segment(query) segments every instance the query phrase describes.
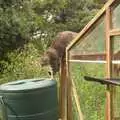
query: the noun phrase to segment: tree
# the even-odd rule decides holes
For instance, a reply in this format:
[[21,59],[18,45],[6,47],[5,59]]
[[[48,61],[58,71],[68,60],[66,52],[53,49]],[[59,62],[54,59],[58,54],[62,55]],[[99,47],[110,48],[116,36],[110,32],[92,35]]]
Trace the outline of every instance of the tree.
[[19,49],[24,51],[24,45],[30,42],[32,42],[33,45],[34,43],[34,47],[39,50],[39,54],[45,50],[50,46],[51,42],[56,34],[58,32],[67,30],[76,32],[80,32],[80,31],[86,24],[95,14],[99,9],[103,6],[104,0],[101,1],[97,0],[0,0],[0,57],[0,69],[1,73],[6,67],[5,62],[9,63],[7,65],[11,64],[11,59],[10,59],[8,54],[13,51],[14,52],[15,51],[16,53],[16,49]]
[[[31,3],[33,4],[33,9],[37,16],[42,16],[44,20],[44,23],[42,28],[40,27],[38,31],[40,31],[40,40],[38,36],[37,42],[39,40],[40,45],[43,43],[43,44],[47,44],[45,46],[47,47],[43,48],[40,47],[42,49],[46,49],[50,44],[57,32],[62,31],[68,30],[76,32],[80,32],[80,31],[86,24],[95,14],[103,5],[103,3],[98,0],[60,0],[62,1],[56,0],[42,0],[44,1],[39,0],[35,0]],[[41,37],[44,33],[47,36],[42,39],[44,42],[41,42]],[[43,46],[45,45],[41,45]],[[38,47],[39,49],[39,45]],[[37,43],[38,45],[38,42]]]
[[[46,47],[48,47],[50,43],[51,39],[57,32],[67,30],[78,32],[82,29],[85,25],[93,16],[100,7],[103,4],[97,0],[68,0],[60,0],[62,1],[56,0],[27,0],[5,0],[1,0],[0,5],[0,15],[1,13],[0,20],[0,56],[4,56],[4,54],[8,51],[21,47],[26,43],[32,38],[34,39],[38,34],[39,32],[39,37],[36,38],[40,39],[40,44],[47,44]],[[43,41],[45,42],[41,42],[41,38]],[[43,35],[46,34],[46,36]]]
[[[3,57],[8,51],[16,49],[23,46],[26,43],[30,40],[33,35],[33,33],[38,29],[38,25],[40,28],[40,22],[36,22],[38,18],[32,9],[32,3],[28,0],[9,0],[2,0],[0,6],[0,15],[1,13],[0,20],[0,56]],[[40,17],[39,18],[40,20]]]

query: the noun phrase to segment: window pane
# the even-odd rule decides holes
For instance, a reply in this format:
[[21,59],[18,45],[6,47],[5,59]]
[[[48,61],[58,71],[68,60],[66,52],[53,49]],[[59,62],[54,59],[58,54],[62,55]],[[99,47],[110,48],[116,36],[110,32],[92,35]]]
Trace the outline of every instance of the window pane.
[[[103,59],[101,60],[105,59],[105,55],[104,57],[105,53],[105,28],[104,17],[103,17],[93,25],[87,33],[85,33],[85,35],[74,45],[70,51],[70,57],[72,60],[72,56],[75,55],[85,55],[90,54],[88,55],[92,54],[94,57],[94,60],[99,59]],[[84,56],[84,59],[89,60],[89,56]],[[98,58],[96,55],[95,57],[94,54],[98,54]]]
[[[105,64],[96,64],[90,63],[92,64],[84,63],[79,63],[81,64],[75,63],[70,63],[70,69],[71,79],[73,79],[77,90],[77,93],[79,97],[80,102],[81,110],[83,114],[84,119],[87,120],[105,120],[105,104],[106,100],[105,91],[105,86],[95,82],[89,82],[84,80],[84,76],[88,76],[99,77],[105,77]],[[76,109],[75,104],[74,98],[73,100],[73,110],[74,116],[73,120],[79,120]]]
[[120,60],[120,36],[116,36],[112,38],[112,42],[113,54],[113,60]]
[[118,4],[114,6],[113,9],[113,14],[112,18],[113,28],[120,28],[120,4]]
[[[113,58],[112,65],[112,77],[115,78],[120,79],[120,36],[116,36],[112,37],[112,44],[113,42],[112,46],[113,50],[113,55],[112,60]],[[118,119],[119,120],[120,118],[120,87],[114,87],[113,98],[113,110],[114,114],[113,119]]]

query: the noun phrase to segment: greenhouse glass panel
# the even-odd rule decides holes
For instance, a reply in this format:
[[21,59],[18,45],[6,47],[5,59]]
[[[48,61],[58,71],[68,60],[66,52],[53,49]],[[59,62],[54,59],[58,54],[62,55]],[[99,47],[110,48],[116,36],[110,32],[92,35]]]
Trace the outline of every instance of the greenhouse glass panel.
[[112,42],[113,54],[113,60],[120,60],[120,36],[116,36],[112,38]]
[[120,28],[120,4],[115,4],[113,7],[113,13],[112,20],[113,28]]
[[[105,77],[105,64],[85,63],[79,63],[81,64],[74,63],[70,63],[70,76],[73,81],[74,81],[77,91],[77,95],[78,93],[81,109],[82,113],[85,120],[105,120],[105,105],[106,101],[105,90],[105,86],[95,82],[89,82],[85,80],[84,81],[84,76],[103,77]],[[73,120],[79,120],[78,115],[75,104],[75,100],[73,99],[72,98],[73,102]],[[74,98],[73,95],[72,97]]]
[[113,51],[112,60],[112,64],[113,68],[112,66],[113,71],[112,69],[113,73],[112,77],[117,78],[119,78],[120,76],[120,36],[115,36],[113,37],[112,38],[112,47]]
[[[112,60],[113,58],[112,63],[112,76],[113,78],[120,79],[120,36],[114,36],[112,39],[112,45],[113,51],[113,55]],[[113,108],[114,114],[113,119],[116,119],[114,120],[119,119],[120,119],[120,87],[114,87],[114,93],[113,100],[114,98],[113,103]]]
[[105,60],[105,27],[104,16],[102,16],[88,31],[84,34],[82,38],[80,38],[78,42],[72,47],[69,53],[70,53],[70,59],[90,60]]

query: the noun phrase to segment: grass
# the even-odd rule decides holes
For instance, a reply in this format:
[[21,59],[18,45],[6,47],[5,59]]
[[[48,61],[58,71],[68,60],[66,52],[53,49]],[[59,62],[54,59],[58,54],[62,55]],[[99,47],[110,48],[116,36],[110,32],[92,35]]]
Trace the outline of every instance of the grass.
[[[85,75],[101,77],[105,77],[104,74],[105,76],[104,67],[106,66],[99,64],[89,64],[83,63],[79,64],[74,63],[72,64],[71,65],[71,77],[74,81],[75,82],[77,91],[80,101],[81,108],[83,113],[84,117],[85,120],[104,120],[105,118],[105,86],[103,86],[98,83],[88,82],[84,80],[84,77]],[[73,99],[73,104],[74,120],[80,120],[76,117],[77,115],[75,105]]]

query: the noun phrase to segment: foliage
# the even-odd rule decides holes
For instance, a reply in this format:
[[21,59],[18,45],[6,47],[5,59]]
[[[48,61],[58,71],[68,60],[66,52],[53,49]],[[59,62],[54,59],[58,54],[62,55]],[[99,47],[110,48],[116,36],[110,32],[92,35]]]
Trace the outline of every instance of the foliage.
[[19,49],[13,52],[9,52],[7,56],[8,56],[9,62],[7,61],[0,61],[4,66],[4,70],[3,73],[0,74],[0,83],[2,83],[15,80],[22,79],[26,79],[40,77],[48,77],[47,75],[47,71],[43,71],[41,67],[40,69],[40,56],[38,50],[34,47],[32,43],[28,43],[30,44],[25,45],[23,49]]
[[97,0],[94,3],[94,0],[86,1],[88,0],[80,0],[82,1],[76,0],[61,0],[63,1],[52,0],[46,1],[48,0],[36,0],[32,1],[28,0],[21,1],[23,0],[5,0],[7,1],[1,0],[0,3],[0,15],[1,13],[0,20],[0,54],[1,58],[0,58],[2,62],[0,62],[0,72],[4,71],[5,66],[3,61],[9,62],[8,53],[12,50],[18,49],[22,49],[24,46],[24,44],[26,44],[31,40],[35,47],[35,48],[39,50],[39,53],[41,53],[47,49],[57,32],[61,31],[68,30],[79,32],[87,22],[91,19],[98,9],[102,4],[97,4]]
[[[0,54],[3,58],[8,51],[24,46],[29,40],[34,39],[34,40],[39,42],[40,48],[41,50],[45,50],[50,44],[53,37],[56,33],[60,31],[69,30],[79,32],[83,27],[93,16],[100,7],[102,3],[98,4],[97,4],[96,0],[89,0],[91,1],[85,0],[80,0],[82,1],[76,0],[64,0],[60,1],[56,0],[48,0],[50,1],[44,0],[36,0],[32,1],[28,0],[21,1],[23,0],[5,0],[7,1],[2,0],[0,3],[0,15],[1,13],[0,20]],[[38,48],[39,48],[38,44],[37,47]]]
[[[8,0],[6,1],[1,1],[0,6],[0,15],[1,13],[0,20],[0,54],[3,58],[8,51],[16,49],[20,47],[24,46],[24,44],[28,42],[31,38],[32,37],[34,32],[38,29],[38,25],[39,27],[43,24],[40,19],[41,17],[38,18],[32,9],[32,3],[29,2],[29,0],[21,1],[23,0],[17,0],[19,1],[13,0]],[[40,20],[40,22],[37,21]]]

